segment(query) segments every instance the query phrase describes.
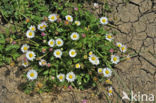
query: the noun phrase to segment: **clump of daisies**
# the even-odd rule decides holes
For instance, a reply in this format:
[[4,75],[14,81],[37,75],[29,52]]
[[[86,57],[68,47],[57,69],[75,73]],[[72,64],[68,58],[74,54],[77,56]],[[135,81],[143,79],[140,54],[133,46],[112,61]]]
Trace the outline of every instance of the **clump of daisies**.
[[[94,87],[98,81],[102,81],[104,79],[110,79],[113,74],[113,70],[112,66],[120,62],[120,58],[118,55],[117,50],[121,51],[121,53],[126,53],[127,49],[127,46],[122,44],[123,43],[117,42],[115,46],[114,40],[115,38],[113,33],[104,31],[103,26],[107,26],[109,22],[107,17],[103,17],[99,18],[95,21],[85,22],[85,16],[83,20],[77,18],[82,18],[80,14],[78,17],[73,17],[73,15],[67,14],[64,16],[54,13],[53,13],[48,16],[46,21],[38,22],[38,25],[30,25],[27,30],[25,36],[28,41],[23,43],[21,46],[21,52],[25,55],[25,59],[22,61],[22,65],[26,68],[32,68],[27,71],[27,78],[31,81],[36,80],[36,81],[44,76],[46,78],[51,78],[49,79],[53,84],[66,86],[71,85],[77,88],[83,89],[89,85]],[[108,92],[111,97],[112,94],[112,88],[109,88]],[[92,25],[93,25],[97,26],[96,31]],[[88,20],[92,20],[87,17]],[[74,12],[75,14],[78,10]],[[87,28],[85,23],[87,23]]]

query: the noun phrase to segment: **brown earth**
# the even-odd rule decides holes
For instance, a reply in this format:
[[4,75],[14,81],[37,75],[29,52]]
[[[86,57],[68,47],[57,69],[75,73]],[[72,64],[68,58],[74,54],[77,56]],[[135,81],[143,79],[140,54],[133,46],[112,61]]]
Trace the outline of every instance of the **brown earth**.
[[[136,93],[140,92],[140,94],[154,94],[156,97],[156,0],[132,0],[126,3],[121,0],[110,0],[108,5],[111,5],[112,13],[106,12],[106,14],[110,19],[112,25],[111,28],[113,27],[112,31],[116,31],[117,33],[115,40],[122,43],[127,45],[131,50],[129,51],[138,54],[129,60],[124,61],[115,66],[114,70],[114,74],[111,79],[113,82],[112,86],[114,91],[113,96],[108,98],[113,102],[110,103],[123,103],[127,103],[127,101],[121,101],[122,91],[128,92],[131,90]],[[22,76],[20,72],[20,68],[16,67],[7,66],[0,68],[0,103],[81,103],[82,99],[86,99],[88,103],[107,103],[105,96],[107,89],[101,84],[94,90],[90,89],[85,91],[81,91],[73,89],[73,90],[66,89],[59,92],[49,93],[35,94],[27,95],[18,89],[19,85],[24,82],[21,76]],[[101,15],[103,2],[99,1],[99,9],[94,9],[87,5],[84,5],[90,10],[98,15]],[[110,29],[110,27],[106,27],[106,29]],[[146,102],[141,102],[144,103]]]

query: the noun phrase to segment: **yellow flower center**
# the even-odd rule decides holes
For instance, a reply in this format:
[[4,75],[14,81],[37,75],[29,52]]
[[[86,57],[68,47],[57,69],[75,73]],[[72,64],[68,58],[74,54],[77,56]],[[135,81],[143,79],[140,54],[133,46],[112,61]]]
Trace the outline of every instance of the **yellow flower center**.
[[96,57],[95,58],[94,56],[90,58],[94,61],[96,60]]
[[29,62],[24,62],[24,65],[27,65],[28,63]]
[[113,37],[110,35],[108,35],[107,38],[111,39]]
[[75,55],[75,51],[72,51],[71,54],[74,55]]
[[80,64],[76,64],[76,68],[79,68],[80,66]]
[[55,18],[55,16],[53,16],[52,15],[51,20],[54,20]]
[[74,77],[71,75],[69,75],[69,78],[72,79]]
[[61,41],[57,41],[57,43],[59,46],[62,42]]
[[121,47],[121,44],[118,44],[118,47]]
[[105,23],[106,21],[106,19],[102,19],[102,22]]
[[116,61],[117,61],[117,57],[114,57],[113,60]]
[[125,49],[125,47],[124,47],[121,48],[123,52]]
[[26,51],[28,48],[26,47],[22,48]]
[[77,25],[80,23],[77,21],[74,23]]
[[72,18],[68,16],[67,18],[70,22],[71,19]]
[[110,88],[109,93],[112,94],[112,89],[111,90]]
[[61,54],[59,50],[58,52],[57,50],[56,55],[60,55]]
[[30,77],[34,77],[36,75],[34,73],[30,73]]
[[102,71],[102,69],[99,69],[100,74]]
[[32,27],[31,30],[34,31],[35,31],[35,27]]
[[33,56],[32,52],[31,54],[30,52],[29,57],[32,58]]
[[109,74],[109,70],[106,70],[105,73],[108,74]]
[[40,29],[43,29],[45,27],[41,26],[40,25]]
[[63,78],[62,74],[60,77],[59,75],[59,79],[62,80]]
[[89,51],[89,55],[92,55],[94,53],[90,52]]
[[42,61],[42,65],[45,65],[47,63],[44,61]]
[[32,36],[32,32],[29,32],[29,36]]
[[53,45],[55,43],[52,41],[51,40],[50,45]]
[[47,26],[44,24],[43,27],[44,28]]
[[77,38],[77,35],[75,34],[74,33],[73,38]]

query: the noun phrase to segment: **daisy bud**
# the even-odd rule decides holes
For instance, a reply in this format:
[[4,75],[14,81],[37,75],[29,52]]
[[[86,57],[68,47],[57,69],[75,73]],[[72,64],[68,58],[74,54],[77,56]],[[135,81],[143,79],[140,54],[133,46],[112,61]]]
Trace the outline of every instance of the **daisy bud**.
[[111,48],[109,52],[112,53],[114,52],[114,49]]
[[62,21],[61,18],[58,18],[57,21],[59,23]]
[[85,38],[86,36],[86,34],[82,34],[82,37]]
[[56,32],[54,33],[57,35],[60,33]]
[[46,43],[46,40],[43,40],[43,43]]
[[44,16],[44,21],[48,21],[48,17]]
[[73,89],[72,88],[71,84],[70,86],[68,86],[69,89]]
[[12,44],[16,44],[16,41],[13,41]]
[[26,19],[26,23],[29,23],[30,21],[27,17]]
[[82,103],[87,103],[87,100],[85,98],[83,101],[82,99]]
[[42,53],[45,53],[46,51],[46,49],[44,48],[42,48]]
[[47,67],[50,67],[52,65],[49,63],[48,62]]
[[41,36],[45,36],[46,35],[43,31],[41,34]]
[[78,8],[74,8],[75,11],[78,11]]
[[94,6],[96,9],[100,7],[99,6],[98,3],[94,3]]
[[52,50],[53,52],[53,48],[49,48],[50,53]]
[[56,78],[53,76],[50,78],[53,80]]
[[27,61],[27,59],[28,58],[24,57],[24,61]]
[[65,21],[64,24],[67,25],[70,23],[67,21]]

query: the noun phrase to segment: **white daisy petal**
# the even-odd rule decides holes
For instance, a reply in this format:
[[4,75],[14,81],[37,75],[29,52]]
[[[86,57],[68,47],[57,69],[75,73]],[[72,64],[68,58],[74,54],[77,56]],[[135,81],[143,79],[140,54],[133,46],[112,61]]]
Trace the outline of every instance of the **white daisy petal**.
[[107,38],[105,39],[111,42],[114,38],[113,38],[111,33],[108,34],[107,33],[105,37]]
[[120,51],[124,53],[127,51],[127,46],[126,45],[122,45],[120,48]]
[[34,38],[35,34],[33,31],[29,30],[26,32],[27,39],[28,38]]
[[73,32],[70,37],[71,37],[72,40],[78,40],[79,38],[79,34],[77,32]]
[[27,77],[29,80],[33,80],[37,79],[38,74],[35,70],[31,69],[33,70],[29,70],[27,73]]
[[66,20],[70,22],[73,22],[73,17],[69,15],[68,15],[64,17],[66,18]]
[[22,62],[22,66],[27,67],[29,66],[27,65],[29,65],[27,60],[23,60]]
[[122,48],[122,43],[118,42],[117,41],[116,46],[120,48],[121,46]]
[[48,44],[50,47],[54,47],[55,43],[55,40],[54,39],[50,39],[48,42]]
[[112,74],[112,70],[109,68],[104,68],[103,71],[104,77],[110,77]]
[[62,54],[62,51],[60,49],[56,49],[54,52],[54,56],[57,58],[61,58]]
[[101,17],[100,19],[100,23],[104,25],[108,24],[108,20],[107,17]]
[[56,21],[57,19],[57,15],[56,14],[52,14],[48,16],[49,21],[52,22]]
[[65,75],[61,73],[62,74],[57,75],[57,77],[61,83],[62,82],[65,80]]
[[57,38],[59,39],[56,39],[56,45],[59,47],[63,46],[64,43],[62,39],[61,38]]
[[47,64],[46,60],[42,59],[39,61],[39,65],[41,66],[45,66]]
[[72,49],[69,51],[70,58],[71,57],[75,57],[77,55],[76,50]]
[[72,82],[76,79],[76,75],[72,72],[68,72],[70,73],[67,73],[66,78],[68,82]]
[[81,22],[80,24],[80,21],[75,21],[74,23],[78,26],[80,26]]
[[29,27],[29,31],[30,30],[34,32],[36,31],[36,27],[32,25]]
[[120,60],[119,56],[113,55],[111,55],[111,62],[115,64],[117,64],[121,61]]
[[27,59],[31,61],[33,61],[34,60],[36,55],[35,54],[33,51],[27,51],[26,56]]
[[24,54],[25,53],[28,51],[29,47],[29,45],[25,44],[23,44],[21,48],[21,50]]

